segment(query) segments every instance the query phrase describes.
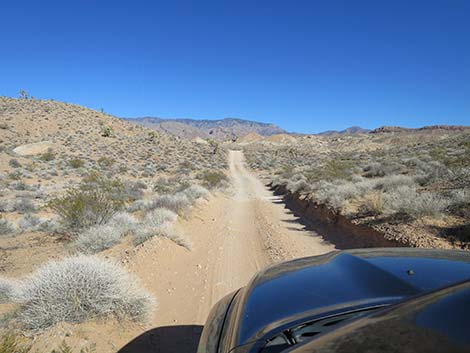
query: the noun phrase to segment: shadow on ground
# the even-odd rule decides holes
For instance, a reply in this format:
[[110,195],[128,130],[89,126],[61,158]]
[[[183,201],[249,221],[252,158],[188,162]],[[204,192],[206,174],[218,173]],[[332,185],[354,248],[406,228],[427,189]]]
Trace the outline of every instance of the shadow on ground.
[[152,329],[142,334],[134,339],[119,350],[118,353],[191,353],[195,353],[197,350],[198,343],[202,332],[203,326],[195,325],[183,325],[179,326],[165,326]]

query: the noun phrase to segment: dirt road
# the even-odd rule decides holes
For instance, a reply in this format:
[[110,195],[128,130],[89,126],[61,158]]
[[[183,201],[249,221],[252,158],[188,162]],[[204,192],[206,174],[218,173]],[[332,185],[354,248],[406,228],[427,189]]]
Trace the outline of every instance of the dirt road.
[[[221,193],[197,205],[187,217],[180,220],[178,226],[180,231],[188,235],[194,245],[191,252],[165,239],[153,239],[126,257],[126,267],[141,278],[144,286],[157,297],[159,306],[149,327],[119,328],[120,336],[116,338],[116,330],[110,327],[109,332],[101,332],[103,352],[107,342],[118,348],[120,352],[194,352],[202,327],[212,306],[225,295],[245,285],[257,271],[269,264],[287,259],[323,253],[333,250],[333,246],[323,241],[321,237],[306,230],[278,198],[268,191],[258,178],[245,168],[243,154],[239,151],[231,151],[229,155],[230,175],[233,187],[228,193]],[[143,335],[138,333],[147,330]]]

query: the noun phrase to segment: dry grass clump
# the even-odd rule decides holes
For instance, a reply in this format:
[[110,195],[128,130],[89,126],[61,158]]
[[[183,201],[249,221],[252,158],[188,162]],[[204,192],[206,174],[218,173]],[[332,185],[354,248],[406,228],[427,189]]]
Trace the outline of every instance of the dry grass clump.
[[92,319],[114,316],[120,319],[128,319],[136,321],[143,321],[150,312],[154,304],[150,295],[142,289],[136,278],[126,272],[120,267],[108,261],[90,256],[80,255],[47,263],[19,283],[12,300],[20,304],[16,318],[25,328],[37,330],[46,328],[60,322],[81,322]]

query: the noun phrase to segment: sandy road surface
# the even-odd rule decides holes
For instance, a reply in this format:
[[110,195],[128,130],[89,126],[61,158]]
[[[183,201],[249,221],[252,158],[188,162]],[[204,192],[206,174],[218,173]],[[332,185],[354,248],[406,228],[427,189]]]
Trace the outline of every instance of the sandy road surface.
[[278,198],[265,188],[259,179],[245,168],[243,154],[239,151],[231,151],[229,155],[230,173],[233,186],[230,192],[222,193],[198,204],[187,217],[182,217],[178,224],[179,230],[188,236],[193,244],[193,250],[189,251],[166,239],[154,238],[132,252],[123,250],[125,266],[140,277],[145,288],[158,299],[158,307],[149,325],[144,327],[115,324],[100,325],[88,324],[80,327],[81,335],[97,345],[98,352],[143,353],[151,352],[184,353],[195,352],[202,327],[212,306],[225,295],[245,285],[257,271],[269,264],[287,259],[323,253],[333,250],[333,246],[323,241],[321,237],[306,230]]

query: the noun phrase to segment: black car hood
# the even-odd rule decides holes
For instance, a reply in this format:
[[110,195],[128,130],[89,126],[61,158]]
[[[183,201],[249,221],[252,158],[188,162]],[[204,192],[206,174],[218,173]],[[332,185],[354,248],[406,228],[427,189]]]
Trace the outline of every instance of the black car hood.
[[315,312],[320,313],[365,304],[370,305],[395,302],[404,298],[420,294],[462,281],[470,278],[470,255],[462,251],[440,251],[396,248],[398,249],[374,249],[339,251],[319,256],[300,259],[272,266],[261,272],[240,292],[236,334],[236,345],[241,345],[258,338],[269,328],[297,316]]

